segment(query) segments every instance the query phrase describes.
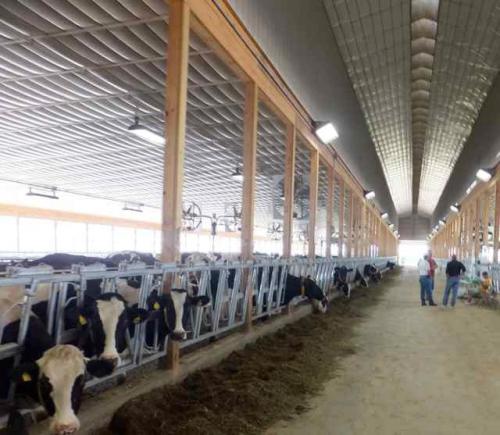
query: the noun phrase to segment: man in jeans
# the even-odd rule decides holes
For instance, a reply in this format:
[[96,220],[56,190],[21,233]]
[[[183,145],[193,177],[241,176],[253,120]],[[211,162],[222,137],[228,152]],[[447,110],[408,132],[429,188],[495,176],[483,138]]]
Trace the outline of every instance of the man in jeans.
[[426,299],[429,300],[429,306],[436,306],[432,298],[431,288],[430,265],[427,254],[424,257],[420,259],[418,263],[418,267],[420,286],[420,292],[421,302],[422,306],[426,306]]
[[453,255],[450,262],[447,263],[446,272],[447,280],[443,298],[443,307],[447,307],[450,291],[450,289],[452,293],[451,306],[453,307],[455,306],[458,289],[461,276],[466,270],[465,266],[461,262],[457,261],[456,255]]

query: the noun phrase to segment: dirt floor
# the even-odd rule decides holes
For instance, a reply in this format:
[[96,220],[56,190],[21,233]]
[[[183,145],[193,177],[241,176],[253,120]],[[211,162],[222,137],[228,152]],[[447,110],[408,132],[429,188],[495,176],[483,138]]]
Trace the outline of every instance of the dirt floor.
[[309,316],[270,336],[265,337],[241,351],[234,352],[219,365],[190,375],[181,384],[161,388],[127,402],[116,412],[108,429],[101,431],[99,435],[110,434],[130,435],[157,434],[193,435],[198,434],[260,434],[275,422],[306,413],[312,404],[309,399],[321,392],[325,383],[336,376],[343,358],[355,354],[358,350],[353,341],[354,327],[365,321],[370,308],[380,300],[386,289],[393,288],[392,284],[397,278],[397,272],[387,276],[382,285],[365,290],[354,291],[351,301],[335,300],[328,314]]
[[[375,435],[416,434],[463,435],[476,434],[487,435],[500,433],[500,320],[499,311],[466,305],[461,300],[454,310],[445,311],[439,308],[420,306],[416,271],[405,271],[392,284],[384,294],[379,304],[372,308],[368,319],[357,327],[352,345],[357,349],[357,353],[341,360],[341,375],[327,380],[321,393],[309,401],[309,410],[290,421],[283,420],[266,431],[267,435],[330,434],[346,435],[363,434]],[[441,276],[436,289],[436,302],[441,302],[443,280]]]

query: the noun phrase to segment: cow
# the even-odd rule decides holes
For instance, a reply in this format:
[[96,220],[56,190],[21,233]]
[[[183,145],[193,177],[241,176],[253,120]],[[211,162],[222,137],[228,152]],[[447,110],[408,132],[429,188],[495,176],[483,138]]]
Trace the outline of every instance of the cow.
[[149,266],[154,266],[157,260],[152,254],[133,251],[120,251],[122,252],[113,253],[107,256],[105,260],[111,263],[116,267],[121,263],[125,262],[128,263],[142,262]]
[[[148,307],[151,311],[156,312],[156,317],[151,318],[159,320],[159,328],[158,333],[161,344],[168,334],[174,340],[184,340],[188,337],[185,329],[188,318],[189,308],[196,306],[201,307],[210,304],[210,299],[206,296],[192,296],[188,294],[187,290],[176,288],[172,288],[170,292],[159,294],[157,290],[153,290],[149,296],[147,301]],[[150,322],[147,326],[146,337],[146,341],[149,345],[152,341],[153,327],[154,323]]]
[[386,268],[390,270],[392,270],[396,267],[396,263],[389,261],[388,261],[386,265]]
[[308,298],[317,312],[326,313],[329,304],[328,298],[323,291],[310,276],[304,277],[297,277],[290,274],[286,274],[285,289],[284,305],[288,305],[293,299],[299,296],[304,296]]
[[341,266],[339,267],[335,267],[334,271],[334,285],[337,290],[342,293],[345,297],[349,298],[350,296],[351,287],[348,281],[348,273],[353,271],[353,269],[349,269],[345,266]]
[[[113,366],[105,361],[88,361],[80,350],[72,345],[56,345],[39,318],[34,315],[30,314],[28,321],[27,330],[21,354],[21,364],[14,368],[14,357],[0,360],[0,396],[6,397],[8,392],[11,380],[17,384],[16,393],[27,394],[42,404],[52,420],[50,426],[52,433],[60,435],[72,433],[79,429],[80,424],[76,415],[80,406],[85,377],[86,373],[95,376],[104,376],[112,372]],[[21,305],[13,304],[7,299],[3,297],[0,301],[0,318],[3,322],[1,344],[16,342],[18,337],[21,321]]]
[[371,280],[372,282],[377,283],[381,280],[382,276],[379,270],[375,265],[371,264],[367,264],[364,268],[364,276]]

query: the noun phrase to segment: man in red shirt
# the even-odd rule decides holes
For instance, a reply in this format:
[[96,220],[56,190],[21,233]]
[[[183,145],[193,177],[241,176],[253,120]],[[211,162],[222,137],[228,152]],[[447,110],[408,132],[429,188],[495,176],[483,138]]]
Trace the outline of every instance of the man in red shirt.
[[429,275],[431,279],[431,296],[433,295],[434,287],[435,276],[435,272],[438,266],[432,255],[432,251],[430,249],[428,252],[428,260],[430,267]]

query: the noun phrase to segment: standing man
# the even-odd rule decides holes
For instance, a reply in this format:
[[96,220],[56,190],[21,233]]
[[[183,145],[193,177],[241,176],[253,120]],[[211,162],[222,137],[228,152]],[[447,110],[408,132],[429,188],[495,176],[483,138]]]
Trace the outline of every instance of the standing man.
[[465,266],[461,262],[457,261],[457,256],[452,254],[451,261],[447,263],[446,272],[447,280],[443,298],[443,307],[447,307],[450,291],[452,292],[451,307],[455,307],[456,300],[460,279],[462,275],[466,270]]
[[429,249],[428,255],[428,259],[430,267],[431,287],[431,296],[433,296],[433,294],[435,286],[435,272],[438,266],[432,255],[432,251],[430,250]]
[[421,302],[422,306],[426,306],[426,300],[429,300],[429,305],[432,306],[437,305],[432,301],[431,287],[430,266],[427,254],[424,257],[420,259],[418,263],[418,267],[420,286],[420,292]]

